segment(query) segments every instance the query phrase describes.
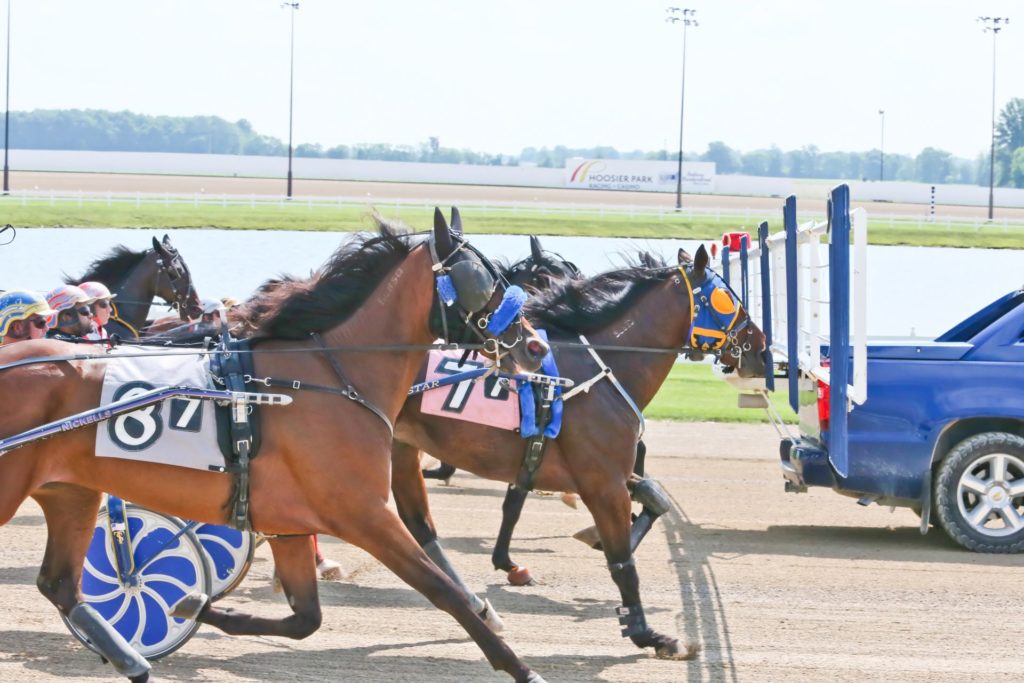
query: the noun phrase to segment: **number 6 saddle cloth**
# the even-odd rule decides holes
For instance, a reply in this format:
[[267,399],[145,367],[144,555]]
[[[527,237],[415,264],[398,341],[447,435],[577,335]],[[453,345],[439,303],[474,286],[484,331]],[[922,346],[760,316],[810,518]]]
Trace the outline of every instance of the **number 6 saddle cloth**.
[[[488,376],[484,380],[475,382],[470,380],[428,391],[423,394],[421,405],[421,413],[482,424],[514,432],[520,425],[520,410],[518,396],[497,380],[497,376]],[[433,350],[429,353],[425,381],[437,380],[460,373],[492,365],[491,361],[481,358],[469,358],[461,365],[462,351],[445,351]]]
[[[97,425],[96,457],[109,457],[173,465],[204,470],[224,471],[224,460],[218,442],[214,401],[189,398],[171,398],[130,413],[122,414]],[[190,354],[138,357],[138,349],[128,349],[136,357],[119,357],[116,351],[111,353],[107,362],[101,395],[101,406],[135,396],[156,388],[183,386],[214,389],[211,378],[209,356]]]

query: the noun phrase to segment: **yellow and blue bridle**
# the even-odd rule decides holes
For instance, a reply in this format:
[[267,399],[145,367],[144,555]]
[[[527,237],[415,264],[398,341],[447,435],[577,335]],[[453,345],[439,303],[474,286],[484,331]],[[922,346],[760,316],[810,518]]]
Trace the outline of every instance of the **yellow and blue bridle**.
[[749,315],[740,322],[741,302],[725,281],[716,273],[707,268],[707,275],[702,283],[695,287],[683,267],[679,265],[679,270],[686,285],[691,311],[691,328],[687,337],[690,348],[703,352],[719,352],[730,340],[735,344],[737,335],[749,324]]

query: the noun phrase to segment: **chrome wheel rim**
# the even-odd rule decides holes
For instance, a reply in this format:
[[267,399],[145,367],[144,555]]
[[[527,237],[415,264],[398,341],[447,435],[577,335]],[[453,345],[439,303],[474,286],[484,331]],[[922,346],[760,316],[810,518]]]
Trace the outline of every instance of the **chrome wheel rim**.
[[992,453],[973,461],[962,474],[957,485],[957,502],[962,519],[975,531],[985,536],[996,538],[1014,535],[1024,529],[1024,460],[1014,455],[1003,453]]

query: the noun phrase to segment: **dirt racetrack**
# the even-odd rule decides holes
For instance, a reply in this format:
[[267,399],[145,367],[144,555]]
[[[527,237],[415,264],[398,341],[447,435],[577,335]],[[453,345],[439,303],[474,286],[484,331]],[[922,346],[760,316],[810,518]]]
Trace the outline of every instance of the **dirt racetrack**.
[[[648,423],[648,471],[665,485],[678,506],[658,522],[637,553],[643,598],[651,626],[700,644],[704,650],[694,662],[656,660],[620,637],[612,611],[619,601],[600,554],[571,539],[571,534],[590,523],[588,513],[567,508],[555,497],[530,497],[513,546],[513,557],[530,567],[544,585],[514,589],[489,565],[489,551],[498,526],[504,486],[459,473],[450,488],[431,482],[434,515],[452,560],[472,587],[489,597],[506,621],[506,639],[518,654],[551,683],[602,681],[661,683],[684,681],[1024,681],[1020,636],[1024,623],[1021,558],[971,554],[956,547],[939,530],[921,538],[911,511],[864,508],[825,489],[798,496],[784,493],[775,454],[778,440],[771,427],[695,423]],[[320,583],[325,625],[306,641],[227,636],[206,626],[181,650],[154,665],[158,681],[502,681],[458,626],[357,548],[325,539],[325,549],[352,573],[347,582]],[[30,500],[0,534],[0,681],[116,681],[112,669],[75,642],[33,584],[46,539],[40,509]],[[268,616],[288,613],[283,598],[271,592],[269,552],[262,546],[248,578],[223,602]]]

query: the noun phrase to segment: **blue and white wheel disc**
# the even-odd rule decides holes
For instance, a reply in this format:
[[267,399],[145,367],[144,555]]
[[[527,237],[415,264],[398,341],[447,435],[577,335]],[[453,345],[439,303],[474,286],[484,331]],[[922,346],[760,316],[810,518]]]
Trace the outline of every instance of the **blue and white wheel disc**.
[[205,552],[210,570],[212,589],[210,593],[212,601],[216,601],[235,588],[244,577],[251,563],[255,544],[253,533],[243,532],[228,526],[207,524],[201,524],[193,530]]
[[[174,535],[184,526],[180,520],[128,504],[125,510],[139,584],[127,588],[119,583],[106,509],[100,511],[92,541],[86,555],[82,579],[82,591],[86,601],[100,613],[129,643],[138,652],[148,659],[156,659],[171,653],[186,642],[200,625],[196,622],[167,616],[171,607],[182,598],[193,592],[210,593],[210,579],[202,547],[190,531],[174,539]],[[75,629],[68,625],[74,634],[89,645]]]

